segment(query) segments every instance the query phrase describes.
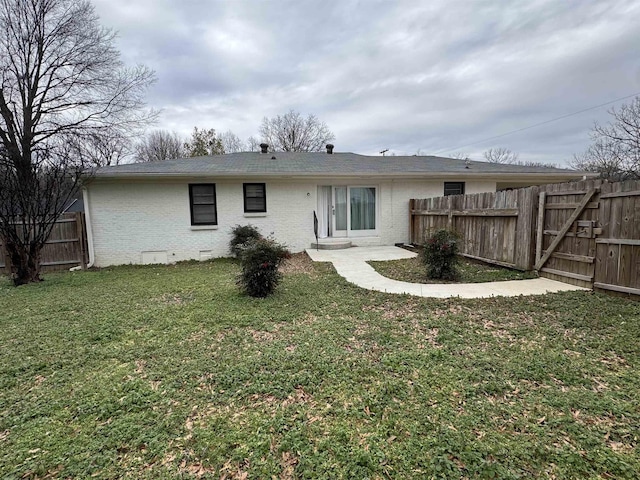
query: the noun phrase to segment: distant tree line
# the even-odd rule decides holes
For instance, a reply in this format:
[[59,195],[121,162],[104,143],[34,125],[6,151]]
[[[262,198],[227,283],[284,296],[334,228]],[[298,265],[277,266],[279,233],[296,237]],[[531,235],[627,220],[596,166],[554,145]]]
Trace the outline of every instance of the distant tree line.
[[[519,160],[519,154],[503,147],[498,147],[494,148],[491,148],[483,152],[484,161],[491,163],[517,165],[522,166],[533,167],[560,168],[557,164],[534,161],[527,161]],[[471,160],[468,154],[461,152],[456,152],[450,155],[450,158],[465,160]]]
[[172,159],[208,155],[215,155],[248,151],[258,151],[260,143],[267,143],[271,151],[285,151],[306,152],[322,150],[328,142],[332,141],[335,137],[326,124],[311,114],[306,117],[291,109],[288,113],[271,118],[264,117],[259,130],[260,140],[252,136],[245,141],[241,139],[233,132],[229,130],[219,135],[214,128],[200,129],[195,126],[190,138],[184,139],[175,132],[160,130],[153,131],[144,136],[134,147],[134,158],[136,162],[145,162],[162,161]]

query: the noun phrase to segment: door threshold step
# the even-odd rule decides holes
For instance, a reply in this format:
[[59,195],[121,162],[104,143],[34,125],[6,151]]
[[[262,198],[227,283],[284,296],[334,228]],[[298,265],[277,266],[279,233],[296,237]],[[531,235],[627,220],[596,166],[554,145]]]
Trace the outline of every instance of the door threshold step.
[[342,239],[322,239],[317,242],[313,242],[310,247],[314,249],[325,250],[332,250],[347,249],[352,247],[352,243],[350,240]]

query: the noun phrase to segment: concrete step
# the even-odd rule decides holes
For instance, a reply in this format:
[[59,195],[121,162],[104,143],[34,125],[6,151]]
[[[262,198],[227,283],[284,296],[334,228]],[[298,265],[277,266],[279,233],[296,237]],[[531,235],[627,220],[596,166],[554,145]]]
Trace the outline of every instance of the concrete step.
[[352,247],[352,243],[350,240],[343,238],[327,238],[325,239],[319,239],[318,243],[313,242],[311,245],[311,249],[328,250],[334,250],[347,249]]

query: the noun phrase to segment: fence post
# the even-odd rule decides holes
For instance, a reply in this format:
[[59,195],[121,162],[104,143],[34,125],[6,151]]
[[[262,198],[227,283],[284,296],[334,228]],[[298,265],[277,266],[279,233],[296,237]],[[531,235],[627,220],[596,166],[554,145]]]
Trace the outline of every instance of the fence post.
[[410,199],[409,202],[409,243],[411,244],[415,243],[413,238],[414,234],[414,216],[413,211],[415,208],[415,199]]
[[538,210],[537,227],[536,248],[535,259],[535,263],[539,262],[542,256],[543,243],[544,235],[544,220],[545,210],[546,196],[546,192],[542,191],[539,195],[539,203]]
[[85,231],[82,212],[75,212],[76,229],[78,241],[78,247],[80,258],[80,265],[83,270],[87,269],[86,268],[85,253],[85,244],[84,239],[85,235]]

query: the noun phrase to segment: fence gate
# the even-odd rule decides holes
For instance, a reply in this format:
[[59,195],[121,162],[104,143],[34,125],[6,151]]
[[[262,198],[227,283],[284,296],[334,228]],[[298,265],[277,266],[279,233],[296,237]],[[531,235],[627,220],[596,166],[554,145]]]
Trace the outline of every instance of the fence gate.
[[597,200],[599,188],[591,183],[586,185],[581,182],[581,184],[550,186],[540,192],[539,199],[535,269],[544,276],[592,289],[595,275],[596,237],[602,230],[597,226],[599,204]]

